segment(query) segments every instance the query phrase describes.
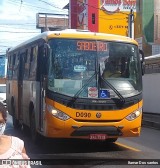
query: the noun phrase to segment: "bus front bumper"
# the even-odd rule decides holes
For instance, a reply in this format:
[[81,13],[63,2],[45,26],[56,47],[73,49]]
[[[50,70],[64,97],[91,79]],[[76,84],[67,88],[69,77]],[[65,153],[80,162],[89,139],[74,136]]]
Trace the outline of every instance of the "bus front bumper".
[[50,114],[48,114],[47,120],[45,123],[45,129],[44,136],[55,138],[77,138],[88,139],[91,133],[92,134],[106,134],[109,138],[122,137],[135,137],[140,135],[141,125],[141,121],[142,115],[139,116],[139,117],[132,121],[129,121],[126,119],[125,118],[120,121],[116,122],[101,122],[103,121],[97,122],[92,122],[80,121],[80,122],[75,120],[71,118],[69,120],[65,121],[63,121],[55,117]]

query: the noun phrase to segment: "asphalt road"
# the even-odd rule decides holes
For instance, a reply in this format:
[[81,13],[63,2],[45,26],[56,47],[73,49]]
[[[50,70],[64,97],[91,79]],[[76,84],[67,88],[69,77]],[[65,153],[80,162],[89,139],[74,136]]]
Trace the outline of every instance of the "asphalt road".
[[[160,145],[159,141],[160,137],[160,130],[158,130],[142,127],[141,136],[133,138],[119,138],[117,142],[109,144],[102,142],[89,141],[79,140],[52,140],[50,139],[44,140],[39,144],[34,144],[31,140],[29,133],[27,133],[21,130],[15,130],[12,125],[12,120],[10,115],[7,122],[7,127],[5,133],[9,135],[17,136],[24,140],[25,144],[26,150],[31,159],[50,159],[44,164],[53,164],[50,167],[82,167],[89,168],[117,167],[144,167],[142,168],[151,167],[160,167]],[[49,167],[50,166],[43,166],[40,167]],[[34,167],[38,167],[40,166],[31,166]]]

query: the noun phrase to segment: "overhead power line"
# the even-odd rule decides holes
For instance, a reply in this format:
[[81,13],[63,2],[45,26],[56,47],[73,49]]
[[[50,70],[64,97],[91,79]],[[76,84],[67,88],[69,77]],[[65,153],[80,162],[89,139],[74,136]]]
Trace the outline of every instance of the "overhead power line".
[[54,5],[43,0],[39,0],[40,2],[44,2],[44,3],[48,4],[48,5],[61,10],[63,11],[65,10]]
[[7,47],[9,46],[1,45],[0,46],[1,47]]
[[13,33],[41,33],[39,32],[22,32],[10,31],[1,31],[0,29],[0,32],[4,32]]
[[[44,7],[42,7],[29,4],[23,2],[23,6],[26,6],[39,9],[47,10],[48,12],[48,10],[53,12],[54,9],[55,12],[55,9],[42,8]],[[18,2],[14,0],[15,1],[11,0],[7,0],[11,3],[9,4],[12,4],[16,5],[14,4],[18,5],[16,4],[20,5],[21,2],[19,0]],[[53,5],[54,8],[57,8],[63,11],[65,11],[65,10],[57,7]],[[49,5],[52,6],[52,4]],[[44,0],[44,2],[45,2],[45,1]],[[46,1],[46,3],[47,3],[47,2]],[[26,10],[26,9],[25,8],[25,10]],[[57,12],[58,12],[58,11],[57,10]]]
[[22,6],[23,0],[21,0],[20,8],[19,11],[20,11]]
[[12,26],[17,25],[23,25],[21,26],[26,25],[36,25],[35,21],[34,23],[21,23],[23,24],[17,23],[0,23],[0,25],[14,25]]
[[31,28],[19,27],[13,27],[12,25],[10,26],[1,26],[0,24],[0,28],[4,28],[13,29],[26,30],[35,30],[35,28]]

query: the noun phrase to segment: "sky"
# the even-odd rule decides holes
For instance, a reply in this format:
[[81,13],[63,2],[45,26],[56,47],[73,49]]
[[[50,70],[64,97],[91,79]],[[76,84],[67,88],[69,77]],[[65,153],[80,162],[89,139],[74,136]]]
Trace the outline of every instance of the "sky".
[[69,4],[69,0],[0,0],[0,55],[5,54],[7,49],[11,47],[13,47],[26,40],[30,38],[39,34],[40,34],[41,30],[36,28],[36,13],[41,13],[62,14],[68,14],[68,10],[62,9],[68,2]]

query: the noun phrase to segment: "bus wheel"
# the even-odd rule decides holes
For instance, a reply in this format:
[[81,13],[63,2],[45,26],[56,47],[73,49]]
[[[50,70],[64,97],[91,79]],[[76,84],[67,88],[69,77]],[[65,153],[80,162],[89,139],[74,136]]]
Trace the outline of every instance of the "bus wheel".
[[106,143],[115,143],[113,142],[117,141],[118,138],[110,138],[106,140]]
[[29,134],[30,132],[29,127],[27,125],[23,124],[22,123],[22,128],[23,132]]
[[15,107],[16,106],[12,105],[12,117],[13,127],[16,129],[20,128],[20,124],[18,119],[16,119],[15,114]]
[[33,142],[36,143],[38,142],[38,134],[36,130],[36,126],[35,117],[35,112],[33,111],[30,117],[30,129],[31,137]]

